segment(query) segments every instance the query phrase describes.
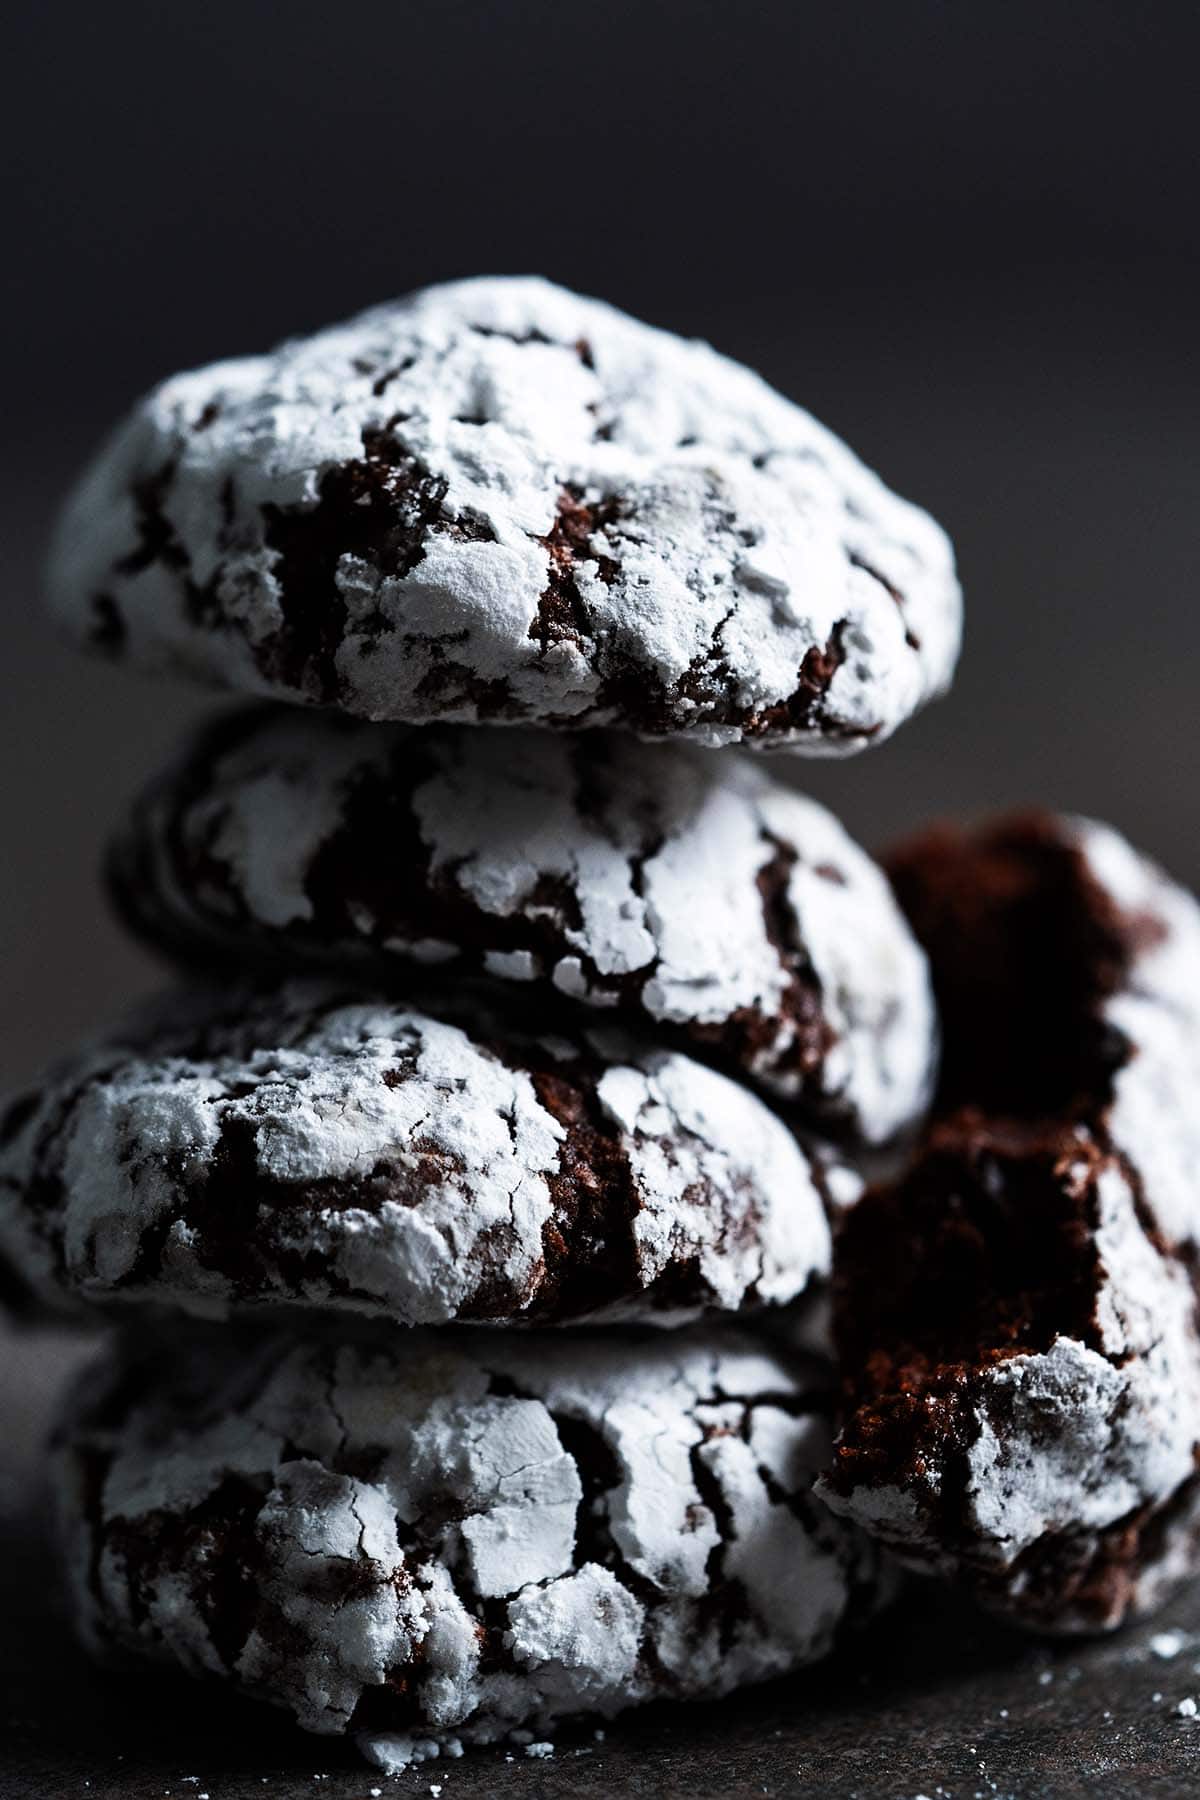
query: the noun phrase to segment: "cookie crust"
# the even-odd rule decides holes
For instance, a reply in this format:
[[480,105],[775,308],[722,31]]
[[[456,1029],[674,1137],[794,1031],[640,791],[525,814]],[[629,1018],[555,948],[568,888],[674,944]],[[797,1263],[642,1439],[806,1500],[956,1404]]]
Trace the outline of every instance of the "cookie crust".
[[947,1033],[940,1112],[902,1180],[871,1192],[846,1220],[836,1250],[835,1325],[846,1374],[845,1423],[822,1491],[831,1506],[874,1532],[915,1565],[958,1574],[991,1606],[1038,1630],[1106,1629],[1154,1605],[1195,1554],[1195,1472],[1200,1463],[1200,1338],[1194,1270],[1200,1237],[1194,1085],[1200,1070],[1200,912],[1193,901],[1113,832],[1086,821],[1033,816],[923,837],[890,860],[899,895],[929,955]]
[[81,1630],[99,1654],[164,1663],[224,1680],[290,1711],[309,1731],[357,1734],[370,1753],[394,1766],[423,1741],[490,1742],[517,1727],[544,1731],[566,1716],[613,1714],[651,1699],[711,1697],[810,1664],[877,1604],[886,1586],[872,1545],[815,1502],[809,1489],[829,1443],[827,1373],[732,1331],[696,1330],[638,1342],[609,1333],[538,1344],[492,1333],[439,1333],[401,1344],[194,1331],[131,1347],[93,1371],[60,1434],[57,1488]]
[[219,719],[141,798],[109,861],[118,907],[141,935],[183,955],[243,965],[253,957],[367,967],[411,980],[419,968],[472,972],[613,1014],[698,1049],[814,1120],[875,1144],[913,1125],[929,1101],[936,1056],[936,1024],[926,965],[882,874],[825,809],[773,780],[749,757],[716,757],[688,745],[642,745],[612,733],[549,738],[546,733],[374,727],[328,716],[257,707]]
[[613,724],[644,734],[844,755],[882,738],[949,683],[958,651],[961,603],[947,540],[928,516],[892,495],[835,437],[747,370],[711,351],[536,279],[494,277],[435,287],[274,351],[174,377],[146,398],[93,462],[64,514],[50,565],[53,608],[79,640],[146,668],[380,720],[530,723],[566,729]]
[[10,1105],[0,1126],[0,1244],[25,1280],[50,1303],[160,1307],[214,1317],[272,1305],[375,1315],[406,1325],[468,1320],[552,1325],[590,1317],[675,1324],[704,1310],[784,1303],[828,1270],[830,1250],[822,1193],[855,1178],[821,1150],[804,1151],[785,1126],[746,1090],[692,1060],[601,1029],[568,1037],[519,1031],[488,1015],[475,996],[443,997],[437,1013],[325,984],[295,982],[267,992],[169,996]]

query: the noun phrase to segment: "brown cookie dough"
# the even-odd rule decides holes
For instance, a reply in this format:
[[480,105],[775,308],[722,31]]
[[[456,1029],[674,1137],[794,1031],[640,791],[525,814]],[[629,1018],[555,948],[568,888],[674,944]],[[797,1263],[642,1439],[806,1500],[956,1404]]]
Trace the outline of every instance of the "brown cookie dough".
[[890,865],[901,901],[929,955],[946,1034],[938,1114],[902,1179],[874,1190],[850,1213],[837,1240],[834,1315],[845,1383],[845,1423],[822,1492],[835,1509],[871,1530],[915,1566],[949,1571],[967,1580],[987,1603],[1040,1630],[1104,1629],[1151,1605],[1192,1560],[1200,1447],[1200,1357],[1195,1270],[1200,1244],[1200,915],[1193,900],[1104,826],[1033,814],[963,832],[935,831],[896,852]]

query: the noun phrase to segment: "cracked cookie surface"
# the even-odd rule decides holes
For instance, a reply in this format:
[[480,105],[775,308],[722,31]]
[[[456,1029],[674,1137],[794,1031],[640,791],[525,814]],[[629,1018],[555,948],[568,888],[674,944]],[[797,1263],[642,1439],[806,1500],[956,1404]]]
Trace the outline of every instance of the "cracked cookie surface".
[[140,933],[179,953],[236,966],[253,957],[394,969],[412,979],[414,965],[476,973],[603,1010],[697,1047],[814,1119],[875,1144],[914,1124],[929,1100],[938,1038],[926,964],[882,874],[825,809],[771,779],[755,759],[716,756],[690,745],[646,745],[616,734],[481,733],[467,728],[383,728],[329,716],[260,706],[217,720],[141,799],[109,862],[120,910]]
[[495,277],[434,287],[263,356],[228,361],[166,381],[139,406],[85,474],[59,528],[49,576],[53,607],[77,637],[115,658],[236,689],[339,709],[374,720],[530,723],[567,729],[612,724],[644,734],[842,754],[879,740],[950,682],[959,644],[961,602],[947,539],[928,516],[894,496],[830,433],[741,365],[537,279]]
[[899,896],[929,956],[947,1038],[937,1114],[907,1171],[896,1184],[875,1189],[847,1217],[837,1244],[833,1310],[845,1377],[846,1420],[822,1491],[832,1507],[864,1525],[913,1563],[963,1576],[988,1604],[1037,1629],[1076,1631],[1109,1627],[1155,1603],[1196,1557],[1200,1443],[1200,1358],[1195,1271],[1200,1244],[1200,1133],[1194,1099],[1200,1074],[1200,911],[1193,900],[1104,826],[1034,814],[964,832],[935,831],[899,850],[889,863]]
[[610,1333],[559,1338],[548,1344],[488,1332],[350,1341],[191,1328],[163,1343],[141,1340],[90,1372],[59,1435],[57,1484],[79,1621],[93,1649],[218,1677],[288,1710],[310,1731],[357,1734],[368,1754],[394,1768],[430,1742],[482,1742],[584,1713],[606,1717],[650,1699],[715,1696],[810,1664],[877,1605],[887,1586],[871,1543],[815,1502],[810,1484],[829,1448],[828,1375],[820,1364],[771,1351],[735,1330],[697,1329],[639,1340]]
[[674,1324],[703,1310],[785,1303],[829,1268],[824,1195],[854,1188],[856,1177],[820,1148],[807,1152],[764,1105],[737,1084],[678,1053],[648,1048],[608,1029],[542,1036],[491,1020],[476,996],[444,997],[436,1014],[319,983],[294,982],[269,992],[168,996],[9,1105],[0,1122],[0,1246],[33,1290],[51,1302],[158,1306],[210,1316],[275,1305],[376,1315],[405,1324],[481,1321],[560,1323],[590,1316]]

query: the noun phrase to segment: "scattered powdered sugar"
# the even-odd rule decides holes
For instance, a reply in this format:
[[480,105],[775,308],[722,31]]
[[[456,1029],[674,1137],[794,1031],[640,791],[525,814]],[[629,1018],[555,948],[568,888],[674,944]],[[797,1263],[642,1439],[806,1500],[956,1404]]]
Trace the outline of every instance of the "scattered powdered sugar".
[[[394,1776],[404,1773],[410,1767],[438,1759],[442,1752],[441,1745],[435,1740],[406,1733],[378,1733],[362,1733],[358,1739],[358,1745],[367,1761],[387,1775]],[[369,1791],[375,1796],[382,1791],[374,1788]]]
[[253,692],[327,704],[373,719],[530,721],[559,727],[619,723],[651,735],[689,734],[710,745],[744,739],[840,753],[880,739],[951,679],[962,610],[948,542],[928,516],[894,496],[830,433],[750,372],[714,353],[536,279],[494,278],[437,286],[265,355],[228,361],[166,381],[135,410],[87,473],[61,521],[50,573],[54,608],[80,638],[142,664]]

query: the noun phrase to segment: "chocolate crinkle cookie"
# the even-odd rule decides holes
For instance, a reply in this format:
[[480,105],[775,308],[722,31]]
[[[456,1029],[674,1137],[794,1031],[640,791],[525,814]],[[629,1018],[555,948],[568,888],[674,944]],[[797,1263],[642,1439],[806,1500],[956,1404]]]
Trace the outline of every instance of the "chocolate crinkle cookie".
[[802,1114],[875,1144],[912,1125],[929,1101],[938,1035],[926,964],[882,874],[826,810],[770,779],[760,763],[744,756],[719,757],[690,745],[646,745],[616,735],[369,726],[338,717],[260,706],[218,720],[142,798],[109,863],[121,910],[141,934],[182,955],[234,964],[269,957],[383,969],[467,971],[626,1017],[747,1075]]
[[836,438],[741,365],[537,279],[497,278],[437,286],[265,355],[229,361],[167,381],[140,404],[87,472],[61,524],[50,572],[53,606],[77,638],[129,662],[257,694],[334,707],[373,720],[533,723],[562,729],[611,724],[649,735],[843,754],[883,738],[951,679],[960,636],[960,597],[947,539],[927,515],[892,495]]
[[888,1586],[871,1543],[814,1499],[810,1484],[829,1449],[827,1376],[820,1366],[768,1350],[733,1331],[699,1330],[639,1341],[599,1334],[539,1343],[485,1332],[351,1341],[193,1328],[162,1343],[144,1338],[91,1370],[60,1432],[58,1484],[78,1617],[87,1642],[102,1655],[154,1661],[225,1681],[288,1710],[309,1731],[353,1734],[383,1766],[587,1714],[607,1717],[650,1699],[716,1696],[811,1663],[878,1605]]
[[1196,1566],[1200,1537],[1200,1355],[1195,1272],[1200,1241],[1200,908],[1112,831],[1083,821],[1029,815],[965,832],[935,831],[896,852],[890,866],[899,896],[930,958],[947,1040],[937,1117],[901,1180],[873,1190],[848,1217],[838,1242],[834,1314],[845,1379],[846,1418],[823,1496],[917,1566],[958,1573],[992,1606],[1039,1630],[1081,1631],[1111,1627],[1156,1603],[1172,1580]]
[[550,1324],[590,1317],[674,1324],[703,1311],[789,1302],[829,1267],[825,1201],[857,1192],[856,1177],[823,1150],[805,1151],[778,1118],[741,1086],[676,1052],[641,1046],[609,1028],[555,1036],[515,1030],[488,1015],[475,995],[442,996],[435,1011],[298,981],[267,992],[170,996],[12,1102],[0,1122],[0,1246],[33,1290],[54,1303],[141,1303],[209,1316],[281,1304],[423,1324],[462,1320]]

